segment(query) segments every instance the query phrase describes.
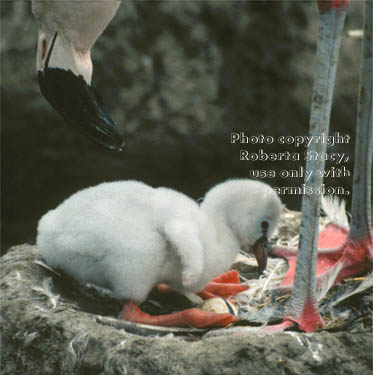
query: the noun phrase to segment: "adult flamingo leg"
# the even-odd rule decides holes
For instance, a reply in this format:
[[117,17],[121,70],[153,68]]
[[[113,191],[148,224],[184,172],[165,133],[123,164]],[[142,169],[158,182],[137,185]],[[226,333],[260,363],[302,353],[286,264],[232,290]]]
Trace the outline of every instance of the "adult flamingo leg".
[[[290,288],[293,284],[292,293],[286,315],[282,324],[266,328],[265,331],[270,332],[280,331],[296,323],[300,329],[308,332],[323,327],[323,322],[319,312],[316,296],[317,279],[335,267],[341,267],[335,282],[371,269],[373,248],[370,212],[370,184],[373,146],[372,129],[372,68],[371,63],[372,49],[371,45],[372,31],[372,2],[366,2],[364,39],[362,57],[362,62],[355,153],[352,206],[352,217],[350,230],[334,225],[329,225],[320,235],[318,242],[318,219],[320,208],[320,196],[305,195],[302,202],[302,219],[300,233],[299,250],[273,249],[271,253],[287,258],[291,267],[281,287]],[[311,134],[327,134],[335,72],[343,24],[349,1],[326,1],[318,0],[320,13],[321,29],[317,55],[317,68],[311,113]],[[305,168],[312,170],[324,169],[323,163],[309,162]],[[322,178],[316,179],[309,184],[315,187],[322,185]],[[318,251],[318,247],[330,247],[334,244],[337,248]],[[326,146],[320,152],[326,152]]]
[[[371,1],[365,1],[365,22],[357,126],[353,184],[352,217],[350,230],[331,224],[318,237],[318,222],[321,199],[319,195],[304,195],[302,203],[302,217],[298,250],[281,248],[271,250],[270,255],[276,254],[289,260],[290,268],[286,282],[288,287],[292,286],[290,300],[282,323],[262,328],[250,327],[237,327],[222,331],[215,331],[208,334],[209,337],[229,335],[244,336],[260,333],[269,334],[282,331],[295,326],[306,332],[314,331],[324,326],[318,307],[316,295],[317,278],[316,274],[318,265],[319,277],[327,268],[342,267],[336,279],[371,269],[373,249],[370,210],[371,205],[370,192],[373,141],[372,104],[372,67],[371,63],[372,49],[372,24],[373,14]],[[310,135],[328,135],[329,122],[337,59],[345,15],[349,4],[348,0],[318,0],[320,15],[320,35],[318,43],[316,59],[316,70],[311,110]],[[305,182],[306,187],[320,188],[322,183],[321,174],[314,173],[314,178]],[[306,168],[313,171],[324,170],[324,162],[314,160],[307,162]],[[326,145],[311,144],[310,150],[326,153]],[[337,249],[325,249],[319,252],[320,256],[318,262],[318,245],[330,248],[334,245]]]

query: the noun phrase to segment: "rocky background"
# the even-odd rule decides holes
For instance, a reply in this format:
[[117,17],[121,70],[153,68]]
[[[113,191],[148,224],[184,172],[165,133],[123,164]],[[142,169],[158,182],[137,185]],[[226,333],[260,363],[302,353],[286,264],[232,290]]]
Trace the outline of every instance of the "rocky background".
[[[297,162],[282,162],[271,164],[239,161],[240,144],[230,145],[230,132],[245,131],[247,135],[307,135],[315,48],[318,26],[318,14],[314,1],[124,1],[116,17],[93,48],[94,78],[104,100],[124,135],[126,146],[122,153],[113,153],[93,144],[63,122],[40,94],[35,73],[35,59],[37,32],[29,1],[1,1],[1,55],[2,191],[2,252],[14,244],[34,241],[37,222],[42,215],[78,189],[105,181],[120,179],[140,179],[152,185],[170,186],[198,199],[214,184],[231,177],[247,177],[249,169],[297,169]],[[346,152],[351,158],[347,166],[352,172],[360,48],[360,41],[346,37],[343,42],[336,86],[331,128],[331,134],[337,131],[351,135],[351,144],[333,147],[332,152]],[[360,28],[362,23],[362,3],[353,0],[346,21],[346,30]],[[275,145],[244,145],[251,153],[263,148],[266,152],[305,151]],[[266,180],[274,186],[296,186],[302,184],[302,179]],[[300,196],[285,195],[281,197],[290,208],[300,209]],[[326,180],[327,186],[351,186],[351,178]]]

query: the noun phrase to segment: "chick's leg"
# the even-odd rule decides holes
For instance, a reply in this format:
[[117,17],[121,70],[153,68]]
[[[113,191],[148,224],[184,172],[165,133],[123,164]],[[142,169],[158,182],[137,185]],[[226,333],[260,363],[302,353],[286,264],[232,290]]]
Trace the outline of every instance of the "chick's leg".
[[122,319],[136,323],[169,327],[192,327],[196,328],[217,327],[223,327],[235,322],[239,319],[228,313],[224,313],[222,314],[204,311],[197,308],[192,308],[170,314],[160,315],[151,315],[142,311],[134,301],[127,301],[124,306],[122,314]]
[[198,293],[201,297],[205,299],[219,297],[228,298],[236,295],[239,293],[248,289],[248,287],[244,285],[240,284],[239,273],[235,270],[230,270],[212,279],[200,293]]

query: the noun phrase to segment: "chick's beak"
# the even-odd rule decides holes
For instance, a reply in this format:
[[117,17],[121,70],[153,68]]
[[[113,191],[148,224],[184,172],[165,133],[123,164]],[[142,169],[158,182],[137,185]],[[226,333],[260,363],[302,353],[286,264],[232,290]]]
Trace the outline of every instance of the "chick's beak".
[[262,237],[258,240],[257,240],[255,244],[253,245],[252,250],[257,261],[258,265],[258,270],[260,276],[266,268],[268,256],[267,239],[266,237]]

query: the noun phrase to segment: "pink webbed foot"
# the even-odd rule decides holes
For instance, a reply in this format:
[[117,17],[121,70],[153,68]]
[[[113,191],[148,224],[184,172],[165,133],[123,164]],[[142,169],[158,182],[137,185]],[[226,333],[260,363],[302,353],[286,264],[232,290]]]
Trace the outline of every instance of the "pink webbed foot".
[[[205,299],[220,297],[227,298],[234,296],[243,291],[248,289],[248,287],[240,284],[240,280],[238,271],[234,270],[230,270],[220,275],[219,275],[211,280],[202,291],[197,294],[202,298]],[[158,292],[165,293],[170,292],[172,289],[168,286],[164,284],[157,284],[156,288]]]
[[[363,273],[369,271],[371,264],[372,251],[373,245],[370,237],[364,240],[351,240],[348,236],[348,230],[335,224],[330,224],[319,234],[318,244],[319,250],[317,260],[317,265],[316,274],[318,280],[334,267],[341,263],[341,269],[338,274],[334,283],[335,284],[346,278],[352,277]],[[270,251],[270,255],[285,258],[288,262],[289,268],[287,273],[279,287],[283,292],[289,292],[293,285],[295,270],[297,253],[297,249],[278,248],[274,248]]]
[[203,291],[198,294],[204,299],[219,297],[228,298],[236,295],[239,293],[248,289],[248,287],[244,285],[240,284],[239,273],[235,270],[230,270],[212,279],[206,286]]
[[305,332],[313,332],[320,329],[324,328],[324,322],[321,316],[316,302],[312,301],[308,298],[303,305],[302,310],[299,316],[296,314],[288,314],[284,316],[282,323],[273,325],[270,325],[260,329],[260,332],[267,334],[271,334],[284,331],[288,328],[297,327],[301,330]]
[[192,327],[196,328],[217,327],[223,327],[235,322],[239,319],[227,313],[222,314],[204,311],[197,308],[191,308],[181,311],[169,314],[161,315],[150,315],[144,312],[138,307],[136,303],[132,301],[127,301],[123,310],[122,319],[136,323],[169,327]]

